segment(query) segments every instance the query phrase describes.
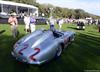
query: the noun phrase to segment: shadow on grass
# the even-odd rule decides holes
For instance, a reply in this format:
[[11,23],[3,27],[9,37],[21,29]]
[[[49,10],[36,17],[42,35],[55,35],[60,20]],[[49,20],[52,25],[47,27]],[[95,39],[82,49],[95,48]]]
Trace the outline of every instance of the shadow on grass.
[[15,39],[14,40],[11,36],[7,36],[1,35],[0,38],[0,58],[1,56],[0,61],[0,72],[82,72],[87,69],[100,69],[100,47],[99,45],[100,39],[99,39],[100,37],[97,37],[93,36],[80,33],[78,34],[77,34],[74,42],[66,49],[64,51],[62,54],[62,56],[57,59],[54,59],[52,60],[48,63],[41,66],[30,65],[22,63],[21,63],[17,61],[13,58],[12,59],[11,52],[11,51],[13,48],[14,43],[21,37],[23,36],[22,34],[19,38]]
[[74,27],[66,27],[74,30],[86,30],[84,29],[78,29]]
[[73,27],[66,27],[72,29],[77,30],[77,28]]
[[92,36],[92,34],[90,35],[79,33],[76,37],[75,42],[71,45],[73,46],[69,46],[72,47],[71,51],[69,51],[67,52],[71,54],[68,54],[74,57],[72,58],[76,59],[73,61],[78,61],[77,65],[78,63],[81,65],[79,65],[83,70],[87,70],[85,69],[89,70],[93,70],[94,69],[95,70],[100,69],[100,42],[99,44],[100,40],[100,37],[96,37],[97,34],[94,35],[96,36]]
[[1,34],[5,32],[5,30],[1,30],[0,33]]
[[0,37],[0,72],[26,72],[26,69],[28,65],[24,64],[22,64],[18,62],[11,56],[11,52],[13,48],[13,46],[18,39],[24,35],[21,35],[17,38],[15,39],[11,36],[6,36],[2,34]]

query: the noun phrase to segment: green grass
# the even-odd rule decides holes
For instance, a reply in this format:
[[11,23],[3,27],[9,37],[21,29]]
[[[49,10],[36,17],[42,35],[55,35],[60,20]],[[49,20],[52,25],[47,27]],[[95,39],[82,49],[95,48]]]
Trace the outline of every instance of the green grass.
[[[66,48],[62,54],[62,56],[56,60],[49,61],[51,62],[42,66],[39,66],[29,65],[17,62],[13,57],[12,59],[11,52],[11,51],[13,48],[14,43],[23,36],[25,35],[24,26],[25,25],[19,25],[20,36],[18,38],[14,39],[11,35],[10,26],[6,24],[0,24],[0,31],[3,30],[7,30],[4,33],[0,34],[0,72],[84,72],[84,70],[100,70],[100,32],[99,34],[97,26],[91,25],[93,26],[87,26],[85,30],[79,30],[79,31],[75,29],[77,27],[73,24],[64,24],[63,26],[63,30],[72,30],[76,32],[76,35],[75,40],[72,44],[67,47],[69,48]],[[47,25],[37,25],[37,29],[41,28],[42,27],[46,28],[47,29],[50,27]],[[56,28],[58,28],[58,25],[56,25]]]

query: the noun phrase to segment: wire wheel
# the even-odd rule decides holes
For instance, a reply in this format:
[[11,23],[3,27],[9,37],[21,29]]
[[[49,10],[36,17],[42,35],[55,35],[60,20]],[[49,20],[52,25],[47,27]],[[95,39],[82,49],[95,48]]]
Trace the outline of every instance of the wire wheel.
[[62,46],[60,44],[57,50],[56,56],[59,57],[61,55],[62,51]]

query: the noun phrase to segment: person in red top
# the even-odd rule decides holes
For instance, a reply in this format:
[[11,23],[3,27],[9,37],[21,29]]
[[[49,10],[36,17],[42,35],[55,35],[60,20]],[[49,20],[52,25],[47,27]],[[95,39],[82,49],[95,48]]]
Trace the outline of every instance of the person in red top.
[[16,13],[11,13],[11,15],[8,20],[9,25],[10,24],[13,37],[16,38],[17,33],[18,29],[17,31],[18,23],[16,16]]

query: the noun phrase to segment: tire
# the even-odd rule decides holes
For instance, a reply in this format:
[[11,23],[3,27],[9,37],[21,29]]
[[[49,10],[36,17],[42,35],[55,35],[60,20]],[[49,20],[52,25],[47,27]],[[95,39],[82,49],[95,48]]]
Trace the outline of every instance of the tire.
[[63,49],[61,45],[59,45],[56,53],[56,57],[57,57],[61,56],[62,52]]
[[75,39],[75,35],[73,35],[73,37],[71,41],[72,43]]
[[70,44],[71,44],[71,37],[69,37],[69,40],[67,46]]

